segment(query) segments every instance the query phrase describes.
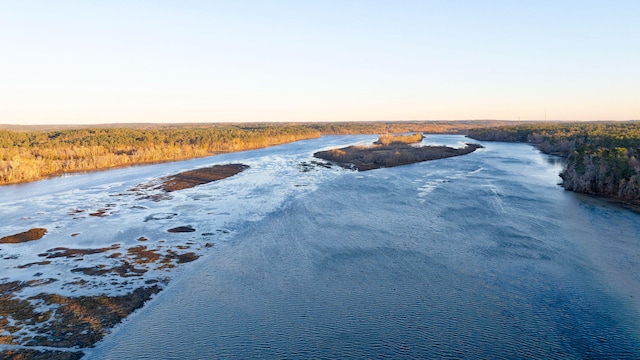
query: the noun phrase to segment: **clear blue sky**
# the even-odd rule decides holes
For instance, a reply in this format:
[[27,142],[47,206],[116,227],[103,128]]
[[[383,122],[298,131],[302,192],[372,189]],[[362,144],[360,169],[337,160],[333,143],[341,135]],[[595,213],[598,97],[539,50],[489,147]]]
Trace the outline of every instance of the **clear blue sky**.
[[542,119],[559,120],[640,119],[640,0],[561,1],[531,0],[350,1],[293,1],[103,0],[0,0],[0,123],[22,124],[144,122],[425,120],[486,119]]

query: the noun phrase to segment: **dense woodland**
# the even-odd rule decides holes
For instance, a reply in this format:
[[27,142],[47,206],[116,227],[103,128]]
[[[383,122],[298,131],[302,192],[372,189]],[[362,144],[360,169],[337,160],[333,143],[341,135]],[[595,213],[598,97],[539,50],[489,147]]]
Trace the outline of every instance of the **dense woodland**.
[[218,153],[255,149],[330,134],[376,134],[410,132],[447,133],[463,133],[471,127],[506,124],[505,122],[485,121],[479,122],[407,122],[310,123],[252,124],[179,124],[171,125],[143,124],[87,126],[0,126],[0,160],[0,184],[16,183],[76,172],[97,170],[137,164],[171,161],[206,156]]
[[470,129],[468,136],[478,140],[520,142],[527,142],[537,145],[543,152],[567,157],[566,168],[559,174],[563,180],[563,186],[568,190],[585,193],[603,195],[635,202],[640,202],[640,122],[590,122],[588,123],[547,123],[485,128]]
[[296,126],[266,126],[250,128],[241,128],[234,126],[219,126],[210,128],[131,129],[117,128],[102,128],[53,131],[0,131],[0,183],[6,184],[40,179],[45,177],[80,171],[88,171],[137,164],[178,160],[205,156],[217,153],[259,148],[319,136],[318,131],[306,127]]

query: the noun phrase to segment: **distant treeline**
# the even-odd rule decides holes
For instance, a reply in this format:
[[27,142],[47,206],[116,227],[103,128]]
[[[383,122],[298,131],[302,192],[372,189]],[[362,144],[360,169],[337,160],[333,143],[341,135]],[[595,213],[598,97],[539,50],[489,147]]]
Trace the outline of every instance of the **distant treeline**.
[[470,129],[468,135],[472,139],[491,141],[526,142],[535,144],[545,153],[567,156],[566,168],[559,174],[563,180],[563,185],[566,189],[578,192],[610,196],[625,200],[640,201],[640,122],[590,122],[588,123],[547,123],[500,127]]
[[180,160],[226,152],[254,149],[305,139],[315,138],[327,134],[374,134],[416,132],[439,133],[465,133],[470,127],[498,125],[506,123],[493,121],[473,122],[443,122],[362,122],[344,123],[212,124],[176,124],[172,125],[142,124],[121,126],[107,125],[92,127],[83,126],[76,128],[48,126],[44,128],[12,126],[10,130],[0,130],[0,184],[5,184],[31,181],[72,172],[90,171],[138,164]]
[[220,126],[208,128],[134,129],[126,128],[98,128],[37,132],[0,131],[0,183],[4,184],[35,180],[51,176],[74,172],[96,170],[138,164],[178,160],[205,156],[217,153],[253,149],[320,136],[318,131],[303,126],[264,126],[252,128],[241,128],[234,126]]

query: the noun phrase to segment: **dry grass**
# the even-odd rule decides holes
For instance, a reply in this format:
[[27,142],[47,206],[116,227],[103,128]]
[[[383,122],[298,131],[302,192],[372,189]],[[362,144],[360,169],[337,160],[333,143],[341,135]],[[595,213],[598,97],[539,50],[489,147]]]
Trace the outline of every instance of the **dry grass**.
[[389,134],[380,136],[378,140],[373,144],[383,145],[406,144],[412,144],[421,142],[424,138],[423,133],[416,133],[408,135],[399,135]]
[[41,239],[46,233],[48,229],[42,228],[33,228],[27,231],[13,235],[11,235],[0,238],[0,244],[5,243],[5,244],[12,243],[20,243],[37,240]]

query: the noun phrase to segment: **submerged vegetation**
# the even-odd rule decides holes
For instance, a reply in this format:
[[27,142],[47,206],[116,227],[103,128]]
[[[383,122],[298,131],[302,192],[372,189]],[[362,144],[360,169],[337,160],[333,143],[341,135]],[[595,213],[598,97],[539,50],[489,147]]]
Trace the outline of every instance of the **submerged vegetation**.
[[566,167],[560,174],[565,189],[583,193],[601,195],[640,204],[640,122],[590,122],[588,123],[549,123],[487,128],[478,128],[469,130],[469,137],[479,140],[519,142],[526,142],[534,144],[543,152],[567,157]]
[[[22,281],[0,283],[0,327],[3,331],[0,335],[0,345],[8,345],[23,344],[23,347],[13,347],[0,349],[0,359],[79,359],[84,355],[79,349],[92,346],[106,335],[108,330],[160,291],[157,285],[139,288],[127,295],[113,296],[104,295],[71,297],[54,294],[43,293],[24,299],[14,297],[13,293],[25,288],[36,287],[44,282],[55,282],[57,279]],[[48,310],[42,311],[41,305],[49,306]],[[31,330],[34,335],[28,335]]]
[[74,128],[67,127],[3,126],[12,130],[0,130],[0,185],[29,181],[76,172],[89,171],[141,164],[180,160],[211,155],[219,153],[255,149],[305,139],[315,138],[327,134],[376,134],[410,132],[451,133],[463,133],[471,127],[497,125],[506,123],[493,121],[475,122],[450,122],[385,122],[278,124],[226,124],[146,125],[141,124],[112,126],[107,125],[91,127],[82,126]]

